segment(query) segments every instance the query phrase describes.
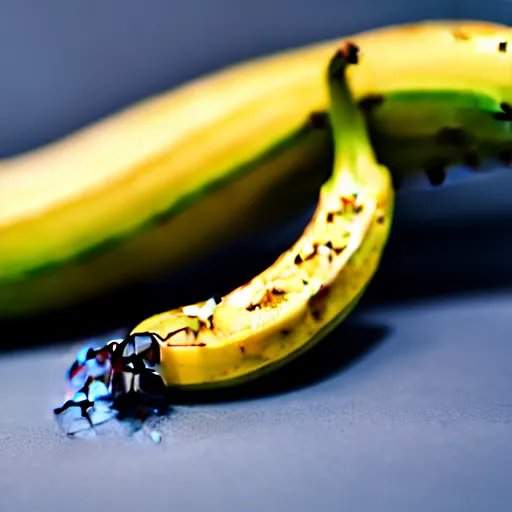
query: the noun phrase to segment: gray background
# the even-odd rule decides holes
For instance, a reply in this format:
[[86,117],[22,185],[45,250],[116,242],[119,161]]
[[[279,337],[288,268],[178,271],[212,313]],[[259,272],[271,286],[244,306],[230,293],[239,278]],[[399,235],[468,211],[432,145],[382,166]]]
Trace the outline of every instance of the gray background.
[[[50,412],[62,399],[64,372],[83,333],[100,336],[117,325],[96,325],[82,310],[63,332],[53,322],[2,328],[3,347],[7,339],[28,346],[23,350],[4,350],[0,355],[0,511],[140,509],[159,506],[178,511],[210,510],[509,511],[512,507],[512,404],[511,393],[512,229],[512,176],[505,168],[490,175],[438,191],[415,191],[398,198],[396,226],[379,274],[351,319],[304,359],[255,387],[203,403],[178,405],[162,426],[163,442],[157,447],[142,435],[127,438],[119,424],[104,425],[95,438],[66,440]],[[391,23],[446,17],[478,18],[511,23],[512,2],[414,2],[267,0],[238,2],[234,0],[140,1],[3,0],[0,4],[0,112],[0,155],[5,156],[43,144],[137,99],[226,64],[258,54]],[[272,244],[254,249],[254,262],[239,272],[252,272],[298,233],[302,219]]]

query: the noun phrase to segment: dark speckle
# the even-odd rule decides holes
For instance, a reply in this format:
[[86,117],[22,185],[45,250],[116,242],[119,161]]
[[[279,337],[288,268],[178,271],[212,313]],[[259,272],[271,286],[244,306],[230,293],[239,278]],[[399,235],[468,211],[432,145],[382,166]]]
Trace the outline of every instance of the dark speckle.
[[429,181],[432,186],[439,186],[443,184],[445,180],[446,176],[445,168],[443,164],[431,164],[425,169],[425,173]]
[[315,244],[317,243],[313,244],[313,251],[309,254],[308,254],[304,260],[305,261],[312,259],[317,253],[318,245],[319,244]]
[[307,123],[308,127],[315,129],[322,129],[326,128],[329,124],[329,118],[327,112],[312,112],[309,116]]
[[498,120],[501,120],[508,121],[512,120],[512,107],[509,103],[504,102],[500,104],[501,112],[493,113],[493,117]]
[[319,311],[315,309],[311,310],[312,317],[316,320],[320,320],[321,316]]
[[239,345],[240,350],[243,355],[245,352],[245,347],[243,345]]
[[288,336],[291,332],[291,330],[289,329],[282,329],[280,332],[280,334],[284,337]]
[[298,265],[303,262],[301,255],[299,254],[297,254],[294,260],[294,262],[297,266]]
[[206,343],[202,342],[198,343],[186,344],[176,344],[171,342],[167,342],[166,345],[169,347],[205,347],[206,345]]
[[378,106],[382,104],[384,100],[384,96],[379,94],[370,94],[360,99],[358,103],[360,109],[365,112],[370,112]]
[[327,286],[322,286],[318,292],[310,299],[309,304],[310,309],[312,317],[317,321],[321,319],[322,315],[325,305],[325,301],[331,289]]
[[161,336],[156,333],[142,332],[144,333],[138,333],[138,335],[150,335],[158,339],[162,342],[165,342],[169,340],[175,335],[183,331],[184,331],[188,334],[193,334],[195,338],[197,335],[197,333],[189,327],[185,327],[169,332],[163,339]]
[[507,52],[507,41],[501,41],[498,46],[498,51],[501,52]]
[[466,145],[469,141],[469,137],[461,128],[457,128],[445,127],[438,131],[436,137],[436,142],[440,145],[448,145],[460,147]]
[[330,212],[327,215],[327,223],[332,223],[334,220],[334,213]]

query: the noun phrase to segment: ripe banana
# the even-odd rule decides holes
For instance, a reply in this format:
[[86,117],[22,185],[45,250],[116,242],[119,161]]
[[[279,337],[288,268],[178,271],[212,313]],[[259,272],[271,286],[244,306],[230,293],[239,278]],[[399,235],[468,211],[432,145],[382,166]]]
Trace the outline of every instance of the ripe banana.
[[328,73],[331,93],[330,118],[335,140],[334,168],[332,175],[322,186],[316,212],[299,240],[272,265],[249,283],[233,291],[218,302],[213,300],[167,312],[144,321],[133,331],[131,335],[156,335],[161,341],[162,376],[166,383],[184,386],[220,385],[251,377],[301,352],[332,329],[349,311],[375,271],[390,229],[394,198],[389,171],[375,160],[362,115],[351,97],[345,76],[346,64],[356,60],[355,46],[348,45],[331,60]]
[[[386,91],[382,107],[392,98],[400,98],[393,106],[393,120],[404,116],[404,125],[387,124],[381,109],[375,110],[376,126],[389,136],[408,129],[412,136],[426,136],[430,133],[459,134],[488,146],[511,141],[512,62],[505,49],[512,32],[509,28],[473,23],[459,25],[435,24],[398,29],[381,39],[378,50],[369,43],[375,40],[356,37],[344,43],[329,63],[327,85],[330,100],[328,108],[335,149],[332,175],[321,187],[317,208],[310,222],[297,242],[260,275],[218,300],[212,299],[155,315],[143,321],[131,331],[130,336],[151,336],[159,341],[161,353],[159,371],[167,385],[188,389],[221,387],[249,380],[278,367],[309,348],[335,327],[352,309],[376,271],[387,240],[393,214],[394,192],[389,169],[376,160],[363,116],[356,102],[359,94],[379,72],[379,92]],[[409,124],[414,115],[422,122]],[[401,59],[397,69],[392,59]]]
[[[245,234],[290,218],[305,205],[315,200],[320,186],[328,177],[333,160],[333,131],[328,125],[319,128],[309,121],[311,113],[329,111],[329,91],[324,79],[325,64],[342,41],[331,40],[241,64],[145,101],[41,149],[0,162],[0,317],[17,317],[69,305],[128,283],[154,276],[207,256],[215,248]],[[378,161],[389,168],[394,178],[411,170],[425,169],[434,181],[442,180],[443,167],[458,162],[475,164],[476,158],[510,154],[509,124],[492,117],[510,117],[510,60],[507,52],[508,28],[480,22],[431,22],[379,29],[356,36],[364,55],[364,64],[348,70],[347,79],[355,99],[362,108]]]

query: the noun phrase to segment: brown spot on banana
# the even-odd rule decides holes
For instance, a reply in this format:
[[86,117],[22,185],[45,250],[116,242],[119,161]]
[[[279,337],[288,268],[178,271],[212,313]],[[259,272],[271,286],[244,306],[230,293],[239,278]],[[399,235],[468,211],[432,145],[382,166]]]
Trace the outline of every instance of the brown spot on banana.
[[325,308],[325,304],[329,294],[330,289],[329,286],[322,285],[316,294],[311,297],[308,304],[312,317],[317,321],[322,319],[322,314]]
[[500,105],[501,111],[496,113],[493,113],[493,117],[497,120],[506,121],[512,121],[512,107],[509,103],[503,102]]
[[367,114],[373,111],[384,102],[384,96],[380,94],[370,94],[365,96],[359,100],[358,104],[361,110]]
[[445,127],[438,131],[436,138],[436,142],[440,145],[446,145],[458,147],[464,147],[470,143],[470,139],[469,137],[462,128],[454,127]]
[[341,254],[341,253],[346,247],[347,246],[338,247],[334,247],[331,241],[329,241],[324,245],[330,249],[337,255]]
[[315,129],[326,129],[329,125],[329,115],[325,112],[314,112],[309,115],[306,125],[310,128]]

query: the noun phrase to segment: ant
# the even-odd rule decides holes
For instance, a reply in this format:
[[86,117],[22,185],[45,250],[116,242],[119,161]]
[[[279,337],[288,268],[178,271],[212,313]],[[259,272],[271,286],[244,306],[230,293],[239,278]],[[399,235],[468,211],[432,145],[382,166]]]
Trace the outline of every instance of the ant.
[[116,339],[97,349],[86,347],[79,351],[77,358],[70,367],[67,373],[68,380],[72,387],[78,389],[72,399],[68,400],[61,406],[54,409],[54,414],[59,415],[72,407],[78,407],[83,417],[93,429],[94,425],[89,412],[98,401],[110,402],[110,409],[118,411],[118,419],[136,418],[142,422],[152,414],[162,415],[169,411],[166,396],[166,384],[154,368],[161,362],[160,346],[158,342],[151,334],[131,335],[122,340]]

